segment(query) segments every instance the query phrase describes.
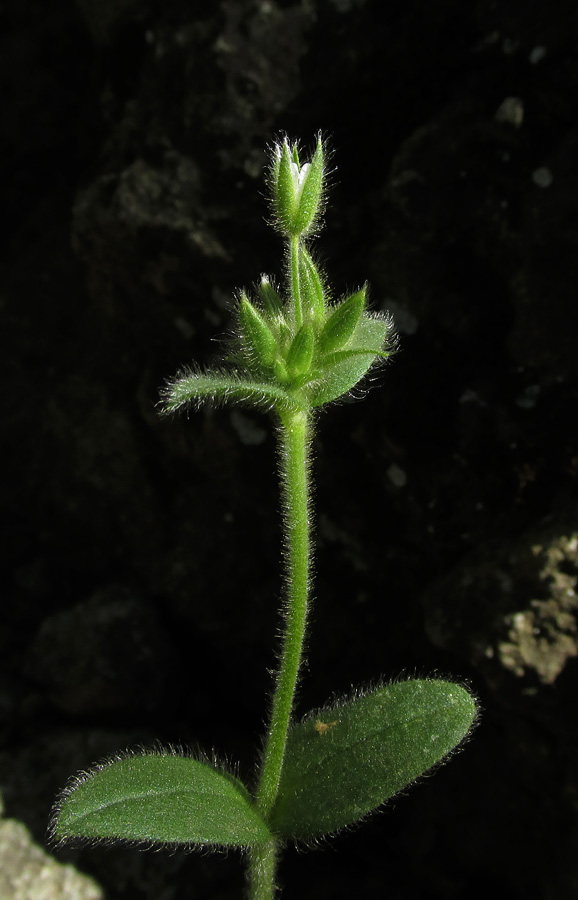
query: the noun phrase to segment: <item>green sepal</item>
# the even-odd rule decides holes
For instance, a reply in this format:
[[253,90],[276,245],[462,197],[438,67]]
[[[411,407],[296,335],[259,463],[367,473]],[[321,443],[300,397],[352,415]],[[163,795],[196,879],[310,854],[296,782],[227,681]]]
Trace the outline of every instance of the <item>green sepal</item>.
[[319,136],[316,149],[303,181],[298,197],[295,211],[292,221],[291,234],[296,235],[306,235],[314,225],[320,209],[323,191],[324,165],[325,160],[323,144]]
[[[281,146],[277,145],[273,166],[273,194],[275,210],[282,229],[291,234],[296,211],[295,185],[292,165],[293,161],[291,149],[286,138]],[[293,164],[298,165],[298,161]]]
[[364,314],[346,348],[330,355],[320,362],[318,378],[307,388],[307,396],[313,406],[318,407],[330,402],[348,393],[367,373],[371,367],[379,358],[387,355],[386,348],[388,339],[392,326],[390,318],[378,316],[370,316]]
[[255,808],[245,785],[231,774],[199,760],[174,754],[146,753],[118,758],[79,776],[65,789],[55,809],[50,833],[55,840],[123,841],[162,845],[217,845],[227,847],[247,847],[271,840],[269,828]]
[[276,355],[277,347],[275,338],[264,317],[253,305],[243,292],[240,299],[239,314],[242,343],[248,355],[248,362],[255,365],[260,369],[270,367]]
[[309,252],[308,252],[302,244],[299,248],[299,276],[302,304],[304,310],[309,312],[313,318],[319,321],[323,321],[325,311],[324,288],[318,270]]
[[292,342],[294,334],[293,328],[283,319],[279,319],[278,324],[278,341],[281,348],[286,353]]
[[328,354],[345,347],[353,335],[359,323],[365,309],[366,301],[366,285],[336,307],[328,317],[319,336],[318,343],[319,353]]
[[282,359],[278,358],[274,360],[273,367],[273,373],[278,382],[282,384],[286,383],[290,380],[286,364]]
[[268,276],[262,274],[259,286],[259,297],[263,308],[271,317],[281,315],[283,303],[279,295],[273,286]]
[[426,679],[394,683],[360,694],[352,699],[332,705],[307,716],[302,723],[291,725],[277,800],[270,819],[270,827],[282,837],[307,841],[335,832],[358,821],[436,765],[462,742],[470,732],[477,716],[476,701],[464,687],[446,681]]
[[288,373],[291,378],[296,378],[309,372],[312,360],[314,348],[314,334],[313,327],[310,323],[306,323],[299,329],[292,342],[287,358],[286,362]]

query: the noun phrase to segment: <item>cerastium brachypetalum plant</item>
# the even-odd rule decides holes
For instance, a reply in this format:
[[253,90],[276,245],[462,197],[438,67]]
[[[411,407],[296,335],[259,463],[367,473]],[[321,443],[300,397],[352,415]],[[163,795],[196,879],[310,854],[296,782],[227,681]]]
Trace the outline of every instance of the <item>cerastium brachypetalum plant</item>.
[[327,169],[325,144],[320,136],[309,163],[302,164],[298,145],[284,137],[272,146],[269,175],[275,224],[287,245],[287,286],[280,294],[268,277],[262,277],[255,299],[239,294],[234,341],[220,369],[183,371],[164,388],[162,406],[166,414],[199,404],[241,403],[271,412],[277,428],[283,499],[286,563],[283,637],[268,723],[255,785],[247,785],[221,764],[171,749],[122,753],[73,778],[56,804],[51,827],[54,840],[119,841],[167,847],[236,847],[246,852],[249,900],[271,900],[275,892],[276,866],[281,849],[288,840],[310,844],[360,820],[450,754],[469,735],[477,716],[476,701],[465,687],[436,677],[400,680],[361,690],[296,720],[293,715],[308,615],[312,551],[311,526],[310,445],[316,410],[352,391],[370,370],[391,355],[396,345],[389,316],[368,312],[365,286],[339,302],[331,302],[326,282],[308,248],[319,221],[324,200]]

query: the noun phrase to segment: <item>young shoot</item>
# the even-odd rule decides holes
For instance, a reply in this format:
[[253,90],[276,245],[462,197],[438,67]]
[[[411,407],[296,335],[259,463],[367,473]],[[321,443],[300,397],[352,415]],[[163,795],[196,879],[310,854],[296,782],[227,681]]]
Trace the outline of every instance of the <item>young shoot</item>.
[[126,752],[95,766],[71,780],[56,803],[50,828],[54,841],[118,841],[166,847],[236,847],[245,851],[249,900],[271,900],[277,891],[276,874],[280,853],[287,841],[314,842],[360,820],[451,754],[471,732],[477,716],[476,701],[465,686],[433,677],[381,683],[296,719],[296,689],[302,664],[312,578],[312,504],[310,446],[318,409],[349,394],[371,370],[387,361],[397,347],[391,317],[369,310],[366,284],[335,302],[309,248],[312,237],[319,229],[325,198],[327,173],[326,148],[320,135],[312,154],[305,162],[298,144],[284,137],[271,147],[269,177],[274,224],[284,240],[287,264],[285,289],[277,292],[270,277],[263,275],[257,293],[239,292],[234,337],[218,369],[191,368],[180,372],[162,391],[162,412],[168,414],[204,404],[242,404],[266,411],[274,421],[279,448],[285,552],[283,624],[279,663],[274,682],[270,714],[255,782],[247,782],[207,758],[166,750]]

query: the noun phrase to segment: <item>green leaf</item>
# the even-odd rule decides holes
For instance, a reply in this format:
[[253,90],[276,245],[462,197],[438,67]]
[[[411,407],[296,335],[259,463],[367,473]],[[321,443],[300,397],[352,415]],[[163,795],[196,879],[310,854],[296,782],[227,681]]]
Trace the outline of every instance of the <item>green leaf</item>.
[[353,336],[347,346],[347,351],[356,351],[352,353],[335,354],[335,358],[330,357],[321,363],[319,378],[308,388],[308,396],[312,406],[321,406],[338,398],[350,391],[367,373],[378,357],[382,355],[391,326],[390,320],[386,318],[364,315],[359,323]]
[[295,399],[278,385],[264,381],[258,381],[244,377],[242,373],[226,371],[193,372],[185,369],[176,379],[168,382],[162,392],[161,403],[161,411],[166,414],[175,412],[194,404],[208,403],[215,405],[222,403],[240,403],[263,409],[291,409],[297,406]]
[[319,337],[318,345],[320,353],[327,354],[343,348],[351,340],[360,321],[365,308],[366,298],[366,287],[364,287],[339,304],[331,313],[327,319]]
[[270,840],[271,835],[267,826],[255,809],[244,785],[235,777],[204,762],[184,756],[151,753],[143,755],[132,755],[110,761],[90,772],[81,774],[65,791],[56,808],[52,824],[52,835],[55,840],[85,839],[93,841],[119,840],[167,845],[213,845],[245,847]]
[[477,716],[476,702],[469,692],[458,684],[426,678],[390,684],[310,714],[302,723],[291,725],[278,797],[270,822],[271,829],[287,838],[308,840],[334,832],[361,819],[437,764],[468,735]]

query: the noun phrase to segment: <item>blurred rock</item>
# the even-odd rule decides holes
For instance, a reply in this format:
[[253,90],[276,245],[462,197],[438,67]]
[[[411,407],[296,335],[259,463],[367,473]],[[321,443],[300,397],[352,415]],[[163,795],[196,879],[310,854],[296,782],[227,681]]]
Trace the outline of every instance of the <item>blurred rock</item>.
[[73,864],[61,864],[36,843],[26,827],[18,820],[0,818],[0,900],[104,900],[104,892],[93,879],[77,871]]
[[164,688],[174,669],[169,643],[162,626],[154,612],[145,602],[126,591],[113,586],[96,592],[90,599],[71,608],[47,617],[29,648],[27,666],[29,677],[40,683],[56,707],[73,715],[124,711],[132,715],[137,712],[154,710],[164,697]]

